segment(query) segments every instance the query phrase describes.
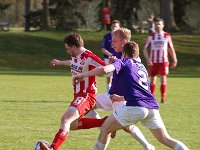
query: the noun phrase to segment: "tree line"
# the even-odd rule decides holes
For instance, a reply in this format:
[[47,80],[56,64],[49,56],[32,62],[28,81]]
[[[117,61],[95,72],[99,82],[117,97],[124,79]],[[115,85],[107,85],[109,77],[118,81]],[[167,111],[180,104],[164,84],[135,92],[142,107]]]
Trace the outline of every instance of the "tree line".
[[[30,9],[30,4],[31,0],[24,0],[25,10],[25,30],[28,31],[31,25],[39,25],[42,30],[48,30],[51,26],[53,21],[55,27],[60,30],[68,29],[73,28],[78,28],[80,23],[83,27],[86,23],[86,20],[79,10],[81,9],[80,6],[81,2],[86,1],[89,3],[92,3],[92,0],[41,0],[42,4],[42,10],[32,11]],[[165,26],[167,31],[178,31],[182,28],[186,27],[190,27],[185,19],[185,9],[187,5],[191,4],[192,0],[164,0],[157,0],[160,8],[159,16],[165,20]],[[101,0],[101,1],[97,7],[95,12],[97,17],[96,21],[101,24],[101,8],[106,2],[110,1],[111,5],[111,19],[117,19],[121,21],[123,26],[131,28],[133,21],[137,21],[137,11],[144,7],[140,4],[142,0]],[[0,10],[1,16],[4,15],[4,10],[8,9],[11,4],[7,4],[0,2]],[[69,22],[69,18],[74,21]],[[193,0],[194,2],[199,0]]]

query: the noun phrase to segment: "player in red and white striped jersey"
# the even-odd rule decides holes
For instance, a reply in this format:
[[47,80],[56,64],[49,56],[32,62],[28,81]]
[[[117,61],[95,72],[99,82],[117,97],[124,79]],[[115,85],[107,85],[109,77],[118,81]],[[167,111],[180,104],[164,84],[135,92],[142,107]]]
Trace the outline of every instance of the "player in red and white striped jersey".
[[[167,85],[167,77],[169,72],[169,68],[168,51],[172,59],[172,62],[170,68],[172,69],[176,67],[177,63],[177,59],[174,47],[172,42],[171,35],[168,33],[163,31],[164,26],[164,22],[161,18],[157,18],[156,20],[155,18],[155,28],[156,32],[150,34],[147,39],[143,50],[147,65],[149,66],[149,72],[150,80],[151,86],[150,84],[152,94],[155,95],[156,83],[157,74],[158,75],[160,75],[161,84],[160,88],[161,94],[161,103],[164,103],[165,101]],[[150,46],[150,56],[148,52],[148,47]]]
[[[74,98],[69,107],[62,116],[60,128],[55,137],[50,147],[41,142],[40,146],[42,150],[58,150],[61,145],[66,139],[69,132],[69,130],[86,129],[92,128],[95,127],[100,127],[106,119],[101,119],[83,118],[84,115],[95,106],[97,89],[96,86],[96,77],[94,76],[90,76],[92,77],[87,77],[83,79],[80,83],[76,84],[74,84]],[[71,68],[72,78],[77,75],[81,73],[89,71],[96,68],[97,67],[106,65],[107,64],[103,61],[97,56],[90,51],[84,48],[84,43],[80,35],[79,35],[75,33],[71,33],[64,39],[64,43],[67,50],[67,53],[71,56],[71,60],[60,61],[60,60],[55,59],[51,61],[51,65],[54,66],[68,66]]]

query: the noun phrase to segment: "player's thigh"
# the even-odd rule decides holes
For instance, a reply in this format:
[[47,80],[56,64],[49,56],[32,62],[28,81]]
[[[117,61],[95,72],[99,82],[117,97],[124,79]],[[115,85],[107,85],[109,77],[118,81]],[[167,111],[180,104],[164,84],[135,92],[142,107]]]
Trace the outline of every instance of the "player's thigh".
[[72,106],[70,106],[67,111],[65,111],[61,119],[61,122],[66,124],[66,123],[70,124],[74,121],[78,119],[80,117],[79,112],[80,111],[76,110],[78,109]]
[[123,127],[127,127],[131,125],[136,123],[137,122],[143,120],[148,114],[148,109],[143,107],[138,107],[126,106],[122,106],[122,107],[114,111],[113,110],[113,114],[116,119]]
[[149,77],[154,77],[158,75],[159,73],[159,67],[157,63],[153,63],[152,67],[151,65],[150,67],[149,65],[148,72]]
[[96,98],[95,96],[97,95],[91,94],[81,93],[83,94],[79,94],[74,97],[74,99],[70,105],[70,107],[74,107],[78,110],[80,118],[82,117],[92,109],[95,105]]
[[160,63],[159,66],[159,75],[162,76],[168,76],[169,72],[169,63],[167,62],[163,62],[165,63]]
[[110,115],[105,121],[101,127],[101,132],[103,132],[107,134],[117,130],[120,129],[124,128],[116,119],[113,115]]
[[148,113],[147,117],[142,120],[141,121],[142,124],[146,127],[152,129],[157,129],[161,128],[165,129],[165,126],[159,112],[159,110],[155,109],[148,109]]
[[112,110],[112,102],[110,98],[110,94],[106,93],[101,93],[103,94],[97,94],[96,104],[96,108],[98,109],[105,110],[107,111]]

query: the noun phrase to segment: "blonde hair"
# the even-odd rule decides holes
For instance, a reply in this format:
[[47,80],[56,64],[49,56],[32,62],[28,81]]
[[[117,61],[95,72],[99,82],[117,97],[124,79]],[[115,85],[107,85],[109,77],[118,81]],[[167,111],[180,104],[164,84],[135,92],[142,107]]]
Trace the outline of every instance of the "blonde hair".
[[113,35],[118,35],[120,39],[124,39],[127,40],[128,43],[131,39],[131,31],[129,29],[125,28],[121,27],[123,28],[116,29],[118,30],[113,31]]

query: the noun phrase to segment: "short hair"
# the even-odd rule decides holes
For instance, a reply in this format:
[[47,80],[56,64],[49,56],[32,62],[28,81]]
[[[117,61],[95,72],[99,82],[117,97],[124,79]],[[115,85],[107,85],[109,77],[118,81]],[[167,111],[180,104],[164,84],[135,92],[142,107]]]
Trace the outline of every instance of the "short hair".
[[133,41],[129,41],[131,42],[127,42],[123,47],[123,51],[128,57],[137,58],[139,55],[139,47],[137,43]]
[[159,21],[163,22],[164,25],[164,20],[161,18],[154,18],[154,22],[159,22]]
[[75,33],[70,33],[69,35],[64,38],[64,43],[71,47],[71,46],[82,47],[84,46],[84,43],[82,38],[79,34]]
[[113,20],[111,24],[115,24],[118,23],[119,25],[120,26],[121,26],[121,22],[118,20]]
[[118,35],[120,39],[124,39],[128,41],[128,43],[131,39],[131,31],[129,29],[125,28],[121,27],[123,28],[116,29],[118,30],[113,31],[113,35]]

